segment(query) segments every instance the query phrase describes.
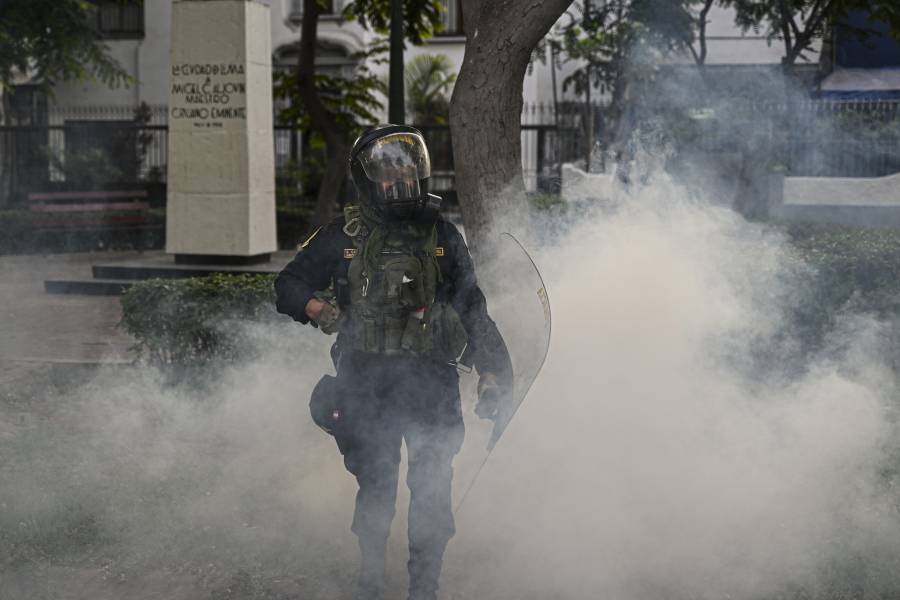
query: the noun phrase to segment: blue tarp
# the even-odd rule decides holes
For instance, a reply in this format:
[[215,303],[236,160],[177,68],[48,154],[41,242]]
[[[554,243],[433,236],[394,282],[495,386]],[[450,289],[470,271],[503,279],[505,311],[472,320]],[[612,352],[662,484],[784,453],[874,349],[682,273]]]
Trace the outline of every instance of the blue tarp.
[[[887,24],[871,20],[869,14],[863,11],[853,11],[848,15],[847,22],[848,27],[838,28],[835,59],[838,66],[844,68],[879,68],[900,67],[900,43],[891,36]],[[856,33],[863,30],[869,34],[862,38]]]

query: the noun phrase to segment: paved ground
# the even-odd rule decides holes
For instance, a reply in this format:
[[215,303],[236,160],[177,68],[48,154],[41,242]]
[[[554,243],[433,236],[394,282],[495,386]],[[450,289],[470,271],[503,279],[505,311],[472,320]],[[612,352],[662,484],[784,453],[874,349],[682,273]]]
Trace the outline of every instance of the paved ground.
[[[45,294],[43,280],[90,278],[92,262],[129,261],[141,256],[134,251],[40,256],[0,256],[0,600],[52,600],[146,598],[173,600],[343,600],[352,592],[356,546],[348,527],[355,487],[331,441],[310,423],[295,358],[258,375],[243,373],[223,410],[199,388],[196,396],[184,396],[130,361],[130,338],[116,327],[121,317],[119,298]],[[392,551],[392,597],[403,597],[406,551],[400,522]],[[318,358],[306,357],[303,362],[327,364],[327,351]],[[292,253],[278,253],[273,262],[287,261]],[[404,484],[400,484],[400,504],[408,502]]]
[[[0,363],[102,363],[129,361],[130,338],[116,326],[122,316],[118,297],[67,295],[53,295],[45,293],[43,283],[45,279],[87,279],[91,277],[91,264],[96,263],[126,262],[141,260],[153,265],[160,265],[168,259],[163,252],[147,252],[124,251],[22,256],[0,256],[0,359]],[[293,253],[280,251],[270,264],[279,265],[288,261]]]
[[[122,315],[118,297],[46,294],[43,280],[90,278],[92,262],[130,261],[143,256],[136,252],[104,252],[38,256],[0,256],[0,599],[34,600],[152,598],[176,600],[304,600],[340,598],[346,583],[300,536],[289,537],[283,561],[274,560],[266,544],[286,536],[269,534],[262,542],[243,532],[251,527],[246,516],[227,520],[227,527],[212,526],[201,517],[172,525],[172,515],[209,501],[199,486],[204,476],[213,481],[245,454],[243,450],[230,454],[228,438],[200,427],[185,441],[164,426],[175,416],[190,424],[191,405],[182,414],[173,403],[160,408],[167,418],[161,420],[152,404],[128,398],[129,384],[141,392],[140,368],[131,364],[130,337],[116,327]],[[323,445],[338,466],[339,460],[325,436],[292,436],[298,445]],[[163,448],[161,472],[153,471],[145,457],[154,448]],[[304,410],[279,412],[293,419],[287,429],[309,421]],[[234,499],[248,498],[254,507],[253,491],[270,487],[250,482]],[[96,401],[113,382],[125,382],[117,394]],[[278,253],[273,263],[286,262],[292,253]],[[123,418],[115,427],[106,427],[104,419]],[[158,520],[158,526],[141,529],[140,522]],[[141,424],[123,438],[116,431]],[[227,490],[244,480],[237,478],[221,486]],[[253,561],[256,555],[271,556],[263,565]],[[177,447],[180,461],[164,449]],[[218,537],[223,531],[232,536],[226,544]],[[267,455],[264,464],[281,464]],[[263,514],[293,515],[265,509]],[[148,537],[132,540],[135,530]],[[234,501],[233,513],[245,510]],[[164,531],[157,539],[146,532]],[[144,253],[157,261],[161,253]],[[155,432],[139,439],[147,427]],[[155,435],[172,435],[161,443]],[[255,437],[251,449],[262,445]],[[316,453],[297,451],[299,457]],[[178,544],[182,551],[168,554]]]
[[122,315],[118,298],[45,294],[43,280],[50,278],[89,278],[91,274],[91,263],[100,260],[134,258],[140,256],[137,252],[103,252],[37,256],[0,256],[0,358],[0,363],[19,362],[79,362],[122,361],[128,359],[129,337],[115,327]]

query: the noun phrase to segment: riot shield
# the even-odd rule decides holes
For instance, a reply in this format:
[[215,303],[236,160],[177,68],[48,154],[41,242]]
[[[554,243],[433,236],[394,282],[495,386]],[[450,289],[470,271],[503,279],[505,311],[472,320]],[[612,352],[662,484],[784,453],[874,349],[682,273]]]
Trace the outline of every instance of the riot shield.
[[514,375],[513,391],[501,401],[488,446],[488,453],[492,450],[524,400],[542,368],[549,349],[551,333],[551,314],[548,294],[540,273],[528,253],[515,237],[508,233],[502,233],[492,253],[492,259],[479,271],[479,283],[486,297],[490,313],[497,325],[510,353]]

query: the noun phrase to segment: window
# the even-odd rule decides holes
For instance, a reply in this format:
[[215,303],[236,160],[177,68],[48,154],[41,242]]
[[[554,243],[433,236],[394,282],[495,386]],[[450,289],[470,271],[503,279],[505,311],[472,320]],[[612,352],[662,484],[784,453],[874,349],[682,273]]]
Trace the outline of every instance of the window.
[[66,120],[64,131],[64,140],[63,169],[67,181],[75,180],[83,183],[87,181],[120,183],[138,181],[142,159],[140,130],[135,126],[135,121],[115,120],[103,120],[99,121],[87,120]]
[[443,30],[437,35],[442,36],[464,36],[461,0],[442,0],[443,10],[441,14],[441,19],[443,26]]
[[124,2],[120,0],[102,0],[97,7],[97,29],[101,36],[105,38],[132,39],[139,39],[144,37],[144,9],[143,2],[139,0],[132,2]]
[[[320,15],[327,18],[338,16],[344,3],[338,0],[320,0]],[[302,22],[303,4],[303,0],[292,0],[291,9],[289,19],[296,24]]]

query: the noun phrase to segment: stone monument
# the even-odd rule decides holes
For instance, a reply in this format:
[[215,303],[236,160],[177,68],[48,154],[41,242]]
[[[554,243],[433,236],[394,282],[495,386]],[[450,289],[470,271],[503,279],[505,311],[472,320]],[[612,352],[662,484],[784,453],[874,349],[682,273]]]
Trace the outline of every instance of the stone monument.
[[175,255],[176,263],[247,264],[265,262],[277,248],[276,236],[270,10],[266,0],[173,0],[169,107],[167,229],[166,252]]

